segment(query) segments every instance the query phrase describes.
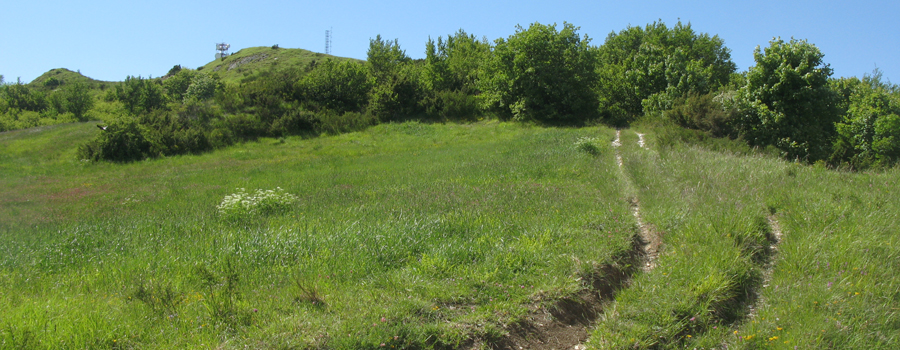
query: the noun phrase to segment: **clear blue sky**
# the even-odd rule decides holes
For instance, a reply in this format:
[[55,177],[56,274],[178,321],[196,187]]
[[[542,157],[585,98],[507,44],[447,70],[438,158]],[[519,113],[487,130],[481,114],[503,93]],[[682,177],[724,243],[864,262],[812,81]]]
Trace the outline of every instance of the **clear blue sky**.
[[216,42],[230,42],[233,52],[246,47],[275,45],[324,52],[325,30],[333,28],[332,55],[365,59],[369,40],[379,34],[388,39],[398,38],[401,46],[413,58],[423,58],[426,39],[455,33],[458,29],[492,40],[513,35],[517,24],[524,26],[534,22],[547,24],[568,22],[580,27],[579,33],[591,36],[594,45],[601,45],[610,32],[661,20],[671,26],[679,20],[691,23],[695,31],[718,35],[723,39],[740,71],[753,65],[753,51],[758,46],[766,47],[773,37],[806,39],[820,48],[837,76],[863,76],[877,67],[894,83],[900,83],[900,4],[898,0],[820,1],[773,0],[741,1],[485,1],[458,0],[452,1],[357,1],[335,0],[305,1],[189,1],[158,0],[154,1],[86,1],[0,0],[0,72],[8,83],[20,78],[26,83],[52,68],[67,68],[99,80],[122,81],[127,75],[162,76],[176,63],[193,69],[214,59]]

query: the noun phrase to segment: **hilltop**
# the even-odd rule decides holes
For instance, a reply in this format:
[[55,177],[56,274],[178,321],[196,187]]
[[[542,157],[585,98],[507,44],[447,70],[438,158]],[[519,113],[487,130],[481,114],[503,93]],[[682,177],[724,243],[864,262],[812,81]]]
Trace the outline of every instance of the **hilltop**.
[[56,68],[48,71],[31,81],[28,86],[38,89],[49,89],[51,90],[64,85],[79,82],[83,83],[93,89],[104,89],[115,84],[116,82],[103,81],[94,79],[77,72],[64,68]]
[[271,47],[256,47],[244,48],[221,59],[216,59],[197,69],[199,71],[210,73],[216,73],[224,82],[235,81],[267,69],[283,70],[293,68],[302,68],[317,60],[333,59],[341,61],[351,60],[358,61],[354,59],[324,54],[303,49],[281,48],[276,45]]

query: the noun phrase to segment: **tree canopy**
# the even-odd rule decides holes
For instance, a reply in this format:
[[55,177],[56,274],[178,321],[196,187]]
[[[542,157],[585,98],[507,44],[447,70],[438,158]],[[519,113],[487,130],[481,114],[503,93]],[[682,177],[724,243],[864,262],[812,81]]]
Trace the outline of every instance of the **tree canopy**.
[[596,114],[597,98],[592,89],[597,80],[594,67],[595,61],[595,51],[589,46],[590,40],[587,36],[581,37],[576,33],[579,28],[565,22],[561,30],[557,30],[556,25],[543,25],[535,22],[526,29],[519,26],[515,34],[506,39],[497,40],[492,54],[483,65],[479,86],[483,105],[503,118],[510,119],[569,123],[589,119]]
[[597,89],[601,112],[612,123],[621,125],[631,122],[648,111],[661,111],[670,108],[675,99],[691,94],[706,94],[728,83],[737,66],[731,61],[730,52],[720,37],[695,33],[690,24],[685,25],[680,22],[670,29],[660,21],[642,27],[629,27],[617,33],[610,33],[603,45],[598,48],[598,61],[599,82]]

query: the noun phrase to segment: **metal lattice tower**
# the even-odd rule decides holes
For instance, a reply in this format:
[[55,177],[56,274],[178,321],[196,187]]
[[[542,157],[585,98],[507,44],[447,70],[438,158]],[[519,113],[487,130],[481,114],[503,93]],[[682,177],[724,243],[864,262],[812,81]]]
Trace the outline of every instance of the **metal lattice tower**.
[[331,54],[331,42],[332,30],[331,29],[327,30],[326,29],[325,49],[325,54]]
[[218,52],[216,55],[216,59],[220,59],[225,57],[229,55],[228,54],[227,52],[230,47],[230,44],[224,43],[217,43],[216,45],[216,49]]

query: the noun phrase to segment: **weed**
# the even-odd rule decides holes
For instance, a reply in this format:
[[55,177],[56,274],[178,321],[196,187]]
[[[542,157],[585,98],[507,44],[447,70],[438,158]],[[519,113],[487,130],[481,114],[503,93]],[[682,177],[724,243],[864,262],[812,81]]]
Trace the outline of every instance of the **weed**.
[[222,202],[216,207],[220,215],[229,219],[234,219],[257,215],[266,215],[286,210],[292,204],[298,200],[297,196],[286,192],[279,187],[273,190],[266,190],[258,189],[252,193],[248,192],[243,188],[239,188],[236,193],[225,196]]
[[602,153],[606,148],[606,142],[602,142],[600,138],[596,137],[581,137],[575,141],[574,145],[577,150],[587,153],[593,156],[596,156]]

